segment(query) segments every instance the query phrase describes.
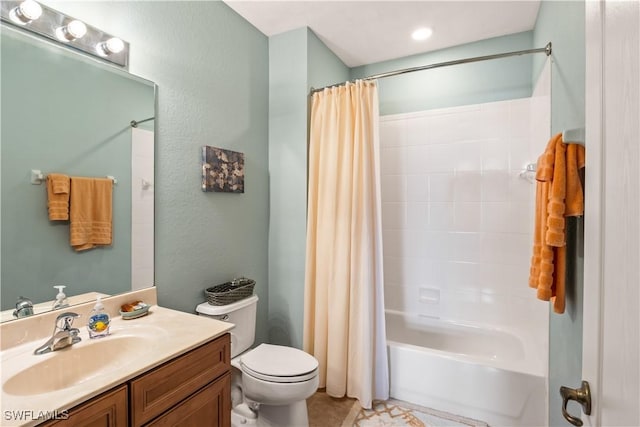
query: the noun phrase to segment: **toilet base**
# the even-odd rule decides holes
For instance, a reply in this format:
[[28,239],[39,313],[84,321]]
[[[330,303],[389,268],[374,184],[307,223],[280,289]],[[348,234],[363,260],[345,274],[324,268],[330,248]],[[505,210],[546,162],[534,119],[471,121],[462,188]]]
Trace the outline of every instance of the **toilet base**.
[[302,400],[288,405],[280,406],[261,405],[259,409],[258,422],[258,426],[273,427],[295,426],[296,427],[308,427],[308,417],[306,400]]
[[257,419],[244,416],[240,411],[232,410],[231,417],[231,427],[238,427],[250,426],[263,427],[308,427],[308,417],[306,400],[302,400],[288,405],[278,406],[260,405]]
[[233,410],[231,412],[231,427],[257,426],[258,424],[257,419],[249,418],[244,416]]

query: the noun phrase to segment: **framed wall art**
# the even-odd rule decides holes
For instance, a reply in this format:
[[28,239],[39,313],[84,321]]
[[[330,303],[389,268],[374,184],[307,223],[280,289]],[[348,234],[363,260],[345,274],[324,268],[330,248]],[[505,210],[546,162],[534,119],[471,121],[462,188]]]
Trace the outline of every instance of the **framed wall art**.
[[209,146],[202,146],[202,190],[206,192],[219,192],[244,193],[244,153],[237,152],[225,149]]

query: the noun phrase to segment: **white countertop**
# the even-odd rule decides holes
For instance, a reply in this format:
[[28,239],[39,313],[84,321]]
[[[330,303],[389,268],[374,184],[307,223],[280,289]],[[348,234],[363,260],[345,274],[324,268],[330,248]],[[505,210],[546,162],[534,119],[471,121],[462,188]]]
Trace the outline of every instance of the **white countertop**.
[[[21,343],[0,352],[2,385],[0,425],[5,426],[23,425],[30,426],[45,422],[44,418],[33,420],[44,414],[65,411],[184,353],[216,338],[233,328],[233,324],[165,308],[155,305],[151,307],[148,315],[137,319],[125,320],[119,317],[112,317],[109,336],[98,339],[100,346],[107,345],[109,340],[116,346],[122,345],[121,353],[110,348],[109,353],[115,352],[116,356],[102,366],[95,366],[92,360],[76,360],[68,366],[69,374],[76,377],[79,373],[82,380],[67,388],[39,394],[15,395],[5,392],[5,384],[15,375],[38,363],[44,363],[64,352],[72,352],[80,350],[77,354],[83,353],[82,347],[91,346],[96,339],[90,339],[83,321],[78,320],[80,324],[74,325],[80,329],[82,341],[65,349],[41,355],[33,355],[34,350],[47,339]],[[145,346],[136,346],[128,352],[127,347],[134,340],[121,338],[144,337]],[[59,372],[51,372],[51,375],[59,375]],[[91,371],[92,375],[84,375]]]

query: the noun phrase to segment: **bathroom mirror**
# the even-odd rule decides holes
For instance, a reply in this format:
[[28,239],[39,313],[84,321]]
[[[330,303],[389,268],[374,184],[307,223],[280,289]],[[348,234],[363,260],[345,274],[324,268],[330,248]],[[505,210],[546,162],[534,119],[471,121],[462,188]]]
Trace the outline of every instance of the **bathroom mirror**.
[[[37,304],[36,312],[50,309],[57,293],[53,285],[64,285],[71,304],[85,302],[95,297],[96,293],[111,295],[153,285],[154,148],[155,84],[116,67],[25,33],[3,23],[0,28],[1,100],[1,280],[0,284],[2,320],[11,320],[17,299],[22,296]],[[77,252],[69,245],[69,221],[50,221],[48,217],[46,175],[54,172],[70,176],[99,177],[114,176],[112,204],[113,216],[112,245]],[[129,123],[149,119],[134,129]],[[32,170],[41,170],[43,180],[38,184],[39,175]]]

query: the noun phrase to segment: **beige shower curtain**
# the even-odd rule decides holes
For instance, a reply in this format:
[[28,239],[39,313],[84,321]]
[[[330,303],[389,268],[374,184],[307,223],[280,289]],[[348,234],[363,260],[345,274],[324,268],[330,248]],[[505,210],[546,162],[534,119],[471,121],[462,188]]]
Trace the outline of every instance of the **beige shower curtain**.
[[381,217],[379,166],[378,107],[377,86],[375,82],[360,81],[314,93],[312,98],[309,151],[309,176],[305,290],[304,349],[317,358],[320,364],[320,388],[325,387],[328,394],[335,397],[349,396],[357,398],[363,407],[370,408],[373,399],[387,399],[389,391],[388,369],[384,320]]

